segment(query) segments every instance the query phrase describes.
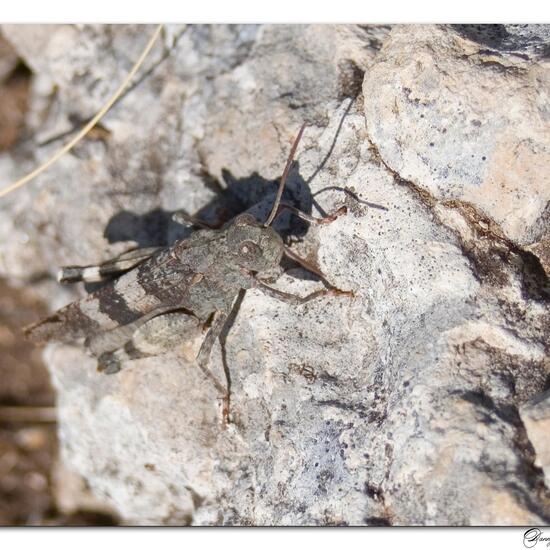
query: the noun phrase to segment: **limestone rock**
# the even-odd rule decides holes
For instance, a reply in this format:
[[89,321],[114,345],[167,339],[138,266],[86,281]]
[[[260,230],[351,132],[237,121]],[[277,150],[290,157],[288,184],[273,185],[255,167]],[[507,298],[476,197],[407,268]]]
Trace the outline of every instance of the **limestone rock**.
[[[230,328],[212,354],[211,368],[221,380],[225,364],[231,375],[231,425],[221,426],[219,395],[191,361],[178,354],[128,362],[117,376],[103,377],[79,346],[50,345],[45,355],[58,391],[62,455],[69,467],[86,478],[93,491],[113,505],[128,524],[332,525],[499,525],[547,523],[550,516],[543,447],[525,406],[548,388],[548,280],[543,261],[548,197],[548,60],[540,53],[549,44],[547,27],[500,29],[442,26],[170,26],[146,65],[149,75],[130,91],[102,121],[103,130],[86,140],[38,180],[1,203],[0,256],[1,275],[19,281],[54,272],[58,265],[99,262],[130,246],[168,243],[186,233],[170,222],[170,212],[180,207],[207,219],[228,217],[246,209],[265,216],[295,133],[304,119],[308,124],[289,183],[288,200],[317,215],[347,203],[350,214],[327,226],[307,228],[287,216],[277,225],[297,252],[317,263],[334,286],[355,292],[355,297],[328,297],[296,307],[281,303],[255,290],[241,299]],[[152,27],[6,27],[2,31],[37,74],[30,119],[39,137],[0,157],[0,174],[4,182],[46,158],[60,143],[46,141],[69,127],[74,117],[89,117],[119,83],[145,43]],[[275,283],[278,289],[303,295],[322,285],[295,266]],[[48,287],[52,308],[70,297]],[[48,96],[55,107],[40,111]]]
[[548,439],[548,434],[550,430],[550,391],[544,393],[536,397],[521,408],[521,417],[525,425],[528,436],[534,447],[536,452],[536,465],[544,470],[546,486],[550,488],[550,445]]
[[[549,60],[521,47],[512,51],[495,42],[489,46],[482,41],[473,41],[464,36],[477,36],[474,29],[467,33],[429,26],[397,27],[386,42],[377,63],[367,75],[364,86],[366,119],[370,138],[377,146],[382,159],[389,167],[441,200],[450,201],[458,199],[473,204],[499,224],[509,237],[522,244],[532,244],[549,228],[542,220],[550,197],[550,178],[547,168],[550,161],[550,116],[547,96],[550,83]],[[548,27],[542,26],[538,42],[548,46]],[[537,26],[532,25],[535,38]]]

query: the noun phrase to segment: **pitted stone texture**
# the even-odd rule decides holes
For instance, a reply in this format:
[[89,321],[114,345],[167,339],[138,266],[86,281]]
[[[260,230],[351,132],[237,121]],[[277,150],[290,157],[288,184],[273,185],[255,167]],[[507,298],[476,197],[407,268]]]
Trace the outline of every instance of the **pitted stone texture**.
[[[441,200],[458,199],[470,202],[494,219],[512,239],[522,244],[529,244],[539,239],[549,229],[538,224],[550,198],[550,178],[547,168],[550,162],[550,113],[548,109],[548,91],[550,83],[550,64],[547,58],[540,59],[528,50],[521,55],[505,50],[490,49],[484,44],[464,37],[478,36],[472,28],[470,34],[453,29],[419,25],[395,27],[364,84],[365,106],[369,134],[384,161],[404,179],[412,181]],[[541,26],[542,43],[548,45],[548,26]]]

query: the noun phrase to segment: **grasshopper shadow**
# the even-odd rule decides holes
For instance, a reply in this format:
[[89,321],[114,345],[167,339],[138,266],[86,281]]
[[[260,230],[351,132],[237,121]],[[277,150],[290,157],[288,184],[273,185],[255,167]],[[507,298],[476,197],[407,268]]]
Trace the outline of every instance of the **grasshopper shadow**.
[[[278,185],[278,179],[268,180],[256,173],[244,178],[235,178],[227,169],[222,174],[224,184],[208,182],[208,187],[215,190],[217,194],[210,202],[196,212],[185,212],[198,219],[216,225],[227,223],[236,216],[244,212],[252,213],[260,222],[266,219],[273,204]],[[139,247],[170,246],[177,240],[188,236],[195,230],[177,223],[172,218],[175,212],[158,208],[142,214],[138,214],[128,210],[123,210],[114,215],[109,221],[104,232],[105,238],[111,243],[127,241],[135,241]],[[306,182],[298,173],[298,162],[295,162],[283,194],[283,201],[309,214],[312,212],[313,198]],[[274,224],[275,229],[279,232],[287,244],[303,238],[308,231],[308,224],[295,216],[283,213]]]
[[[185,212],[196,218],[214,225],[226,223],[236,216],[246,211],[255,216],[258,221],[265,221],[273,205],[280,179],[267,180],[255,172],[244,178],[235,178],[228,169],[223,169],[221,182],[207,172],[201,174],[205,187],[216,192],[215,198],[197,212]],[[189,236],[193,229],[174,222],[172,218],[175,211],[155,209],[144,214],[138,214],[124,210],[113,216],[106,227],[104,235],[110,243],[125,241],[136,241],[139,247],[170,246],[177,240]],[[282,201],[310,215],[314,204],[322,216],[327,214],[313,198],[309,184],[323,168],[332,154],[344,121],[355,99],[351,99],[343,112],[330,147],[322,161],[306,182],[300,174],[299,161],[293,162],[282,196]],[[273,226],[280,234],[287,245],[302,239],[308,231],[308,224],[302,220],[285,212],[274,221]],[[354,197],[354,193],[341,189]]]

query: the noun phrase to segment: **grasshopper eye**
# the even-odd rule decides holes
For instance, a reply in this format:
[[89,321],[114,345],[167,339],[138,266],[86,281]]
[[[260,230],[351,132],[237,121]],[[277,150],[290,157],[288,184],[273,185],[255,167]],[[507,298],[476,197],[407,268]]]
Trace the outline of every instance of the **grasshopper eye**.
[[239,249],[239,255],[249,258],[255,257],[261,255],[261,248],[253,242],[248,240],[241,242]]

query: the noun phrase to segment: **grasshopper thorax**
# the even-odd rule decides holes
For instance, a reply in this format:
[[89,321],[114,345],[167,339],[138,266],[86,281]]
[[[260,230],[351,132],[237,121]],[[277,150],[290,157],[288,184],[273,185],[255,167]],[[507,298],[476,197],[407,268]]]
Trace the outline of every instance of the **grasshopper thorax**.
[[270,272],[279,265],[283,255],[284,246],[281,236],[271,227],[267,227],[261,224],[252,216],[248,214],[242,214],[235,219],[227,229],[227,242],[230,254],[238,266],[252,272],[259,274]]

